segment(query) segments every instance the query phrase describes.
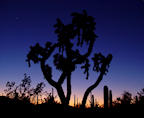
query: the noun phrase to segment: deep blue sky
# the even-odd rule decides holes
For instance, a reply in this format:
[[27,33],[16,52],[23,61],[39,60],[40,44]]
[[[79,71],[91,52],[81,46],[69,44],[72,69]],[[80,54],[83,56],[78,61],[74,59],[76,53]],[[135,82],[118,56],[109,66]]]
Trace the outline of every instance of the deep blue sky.
[[[73,12],[82,12],[83,8],[87,10],[88,15],[95,17],[96,25],[96,33],[99,37],[96,42],[94,48],[94,52],[101,52],[106,55],[109,53],[112,53],[114,57],[111,64],[108,74],[104,78],[102,82],[98,88],[93,91],[99,101],[102,97],[102,90],[104,85],[108,85],[113,91],[114,96],[120,96],[123,91],[127,90],[134,93],[144,87],[144,21],[144,0],[70,0],[6,0],[0,0],[0,88],[2,89],[7,81],[15,81],[19,82],[23,78],[23,74],[26,73],[31,76],[33,81],[34,85],[39,81],[43,81],[46,83],[44,80],[38,64],[36,65],[33,64],[30,69],[25,61],[26,57],[29,50],[29,46],[34,44],[38,42],[41,44],[43,44],[47,41],[55,42],[57,38],[54,32],[53,26],[56,22],[56,18],[60,18],[66,23],[70,23],[71,19],[70,14]],[[73,74],[73,93],[83,93],[87,87],[96,77],[94,73],[91,73],[90,80],[88,81],[83,79],[82,72],[78,71]],[[58,73],[54,71],[54,77],[58,77]]]

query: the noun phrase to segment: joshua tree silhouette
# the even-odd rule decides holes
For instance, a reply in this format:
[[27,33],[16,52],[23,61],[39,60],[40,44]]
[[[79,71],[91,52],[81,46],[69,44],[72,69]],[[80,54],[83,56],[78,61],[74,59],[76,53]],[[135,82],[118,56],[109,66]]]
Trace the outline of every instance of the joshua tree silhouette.
[[[32,61],[35,63],[40,63],[40,66],[42,71],[45,78],[48,82],[51,85],[56,88],[58,94],[62,104],[66,105],[66,107],[69,103],[71,95],[71,78],[72,72],[76,70],[76,66],[78,65],[82,65],[80,69],[84,69],[84,74],[86,74],[86,79],[90,78],[89,77],[90,61],[90,55],[92,52],[95,40],[98,37],[95,33],[95,26],[96,24],[93,17],[92,16],[88,16],[85,10],[84,9],[83,13],[72,13],[72,23],[70,24],[65,25],[60,19],[57,19],[57,23],[54,25],[55,29],[55,33],[56,33],[58,38],[56,43],[47,42],[45,46],[46,47],[41,47],[38,43],[34,46],[30,46],[30,51],[27,56],[27,61],[30,67],[30,62]],[[112,59],[112,55],[110,54],[106,57],[104,56],[100,53],[96,54],[95,52],[93,59],[92,57],[92,61],[94,62],[93,68],[93,71],[100,72],[100,74],[96,82],[86,90],[86,91],[83,98],[82,105],[84,107],[88,96],[91,91],[96,87],[97,87],[100,82],[105,74],[107,73],[109,65]],[[58,80],[58,81],[53,80],[52,75],[52,67],[47,63],[52,53],[56,53],[53,55],[54,59],[54,66],[55,66],[57,70],[61,71],[61,74]],[[66,79],[67,83],[67,92],[65,96],[64,91],[62,85]],[[88,50],[85,53],[84,51],[80,49],[85,46],[86,45],[87,45],[86,49]],[[54,50],[58,49],[58,51]]]

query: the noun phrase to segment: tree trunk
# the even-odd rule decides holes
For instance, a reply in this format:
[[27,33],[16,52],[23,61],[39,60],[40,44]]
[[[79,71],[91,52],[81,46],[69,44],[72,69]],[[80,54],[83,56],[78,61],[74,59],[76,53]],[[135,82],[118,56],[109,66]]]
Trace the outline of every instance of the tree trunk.
[[56,88],[56,89],[61,102],[63,105],[67,106],[66,98],[64,94],[64,92],[61,86],[54,87]]
[[[51,72],[51,68],[47,65],[45,65],[45,61],[41,61],[41,68],[44,76],[50,85],[52,85],[55,89],[56,87],[57,92],[61,102],[63,105],[67,105],[66,99],[62,86],[61,87],[62,82],[56,82],[53,80],[52,79],[51,75],[49,75],[53,72]],[[62,74],[62,76],[60,77],[63,82],[65,77],[63,74]]]
[[84,94],[82,102],[82,108],[84,108],[87,100],[87,98],[89,94],[92,90],[98,86],[101,81],[103,77],[104,73],[101,72],[96,82],[88,88],[87,89]]
[[66,101],[69,106],[70,96],[71,98],[71,74],[72,73],[68,74],[67,79],[67,92]]

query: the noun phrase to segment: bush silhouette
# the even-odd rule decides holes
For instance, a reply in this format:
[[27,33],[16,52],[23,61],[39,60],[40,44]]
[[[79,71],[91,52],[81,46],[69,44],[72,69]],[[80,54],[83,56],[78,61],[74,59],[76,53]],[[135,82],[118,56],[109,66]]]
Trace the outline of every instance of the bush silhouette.
[[138,96],[137,97],[137,101],[136,99],[137,103],[138,104],[143,104],[144,106],[144,88],[139,92],[137,92]]
[[[31,88],[31,81],[30,76],[27,76],[27,74],[24,74],[24,78],[19,85],[16,85],[15,82],[7,82],[6,85],[6,89],[4,90],[7,98],[9,98],[16,104],[22,103],[23,104],[30,104],[31,102],[31,100],[30,100],[33,96],[33,99],[36,95],[37,97],[38,99],[38,96],[41,92],[42,93],[44,86],[45,86],[43,82],[36,84],[38,85],[34,88]],[[37,103],[38,101],[38,100],[37,98]]]
[[[30,46],[30,51],[27,56],[27,60],[26,60],[28,63],[30,67],[31,65],[30,61],[31,62],[32,60],[35,64],[40,62],[40,66],[42,71],[45,78],[48,82],[51,85],[56,89],[62,104],[67,106],[69,103],[71,95],[71,76],[73,71],[75,71],[77,66],[81,64],[81,69],[84,70],[84,74],[86,74],[86,79],[90,78],[89,77],[89,70],[91,66],[90,65],[90,61],[94,62],[93,63],[93,71],[98,72],[99,72],[99,76],[94,84],[87,88],[87,89],[84,94],[84,96],[82,102],[82,107],[85,107],[86,101],[89,94],[95,87],[97,87],[103,78],[104,75],[108,72],[108,68],[110,63],[112,59],[112,55],[110,54],[106,57],[104,56],[100,53],[95,53],[93,57],[91,59],[90,56],[92,52],[95,40],[98,37],[95,33],[95,26],[96,24],[93,17],[92,16],[88,16],[85,10],[84,9],[83,13],[72,13],[72,23],[70,24],[65,25],[60,19],[57,19],[57,23],[54,25],[55,29],[55,33],[56,33],[58,38],[56,43],[48,42],[45,45],[45,47],[40,46],[38,43],[34,46]],[[55,68],[61,72],[61,74],[59,78],[56,82],[52,77],[52,68],[48,63],[47,59],[48,60],[52,54],[54,59],[53,61]],[[66,79],[67,83],[67,92],[65,96],[65,94],[62,85]],[[85,47],[86,44],[87,48],[86,46],[87,51],[85,52],[80,49]],[[57,50],[58,48],[58,51],[54,51]]]

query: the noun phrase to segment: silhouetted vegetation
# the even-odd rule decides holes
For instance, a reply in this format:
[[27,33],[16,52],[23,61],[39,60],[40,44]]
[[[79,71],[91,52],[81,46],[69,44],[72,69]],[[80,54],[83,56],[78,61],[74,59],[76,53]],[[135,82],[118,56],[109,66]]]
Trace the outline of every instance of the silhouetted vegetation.
[[[35,96],[37,96],[37,97],[38,98],[38,96],[38,95],[42,93],[44,86],[45,86],[43,82],[36,84],[38,85],[34,88],[31,88],[31,80],[29,75],[28,77],[25,73],[24,76],[24,78],[19,85],[15,85],[17,84],[14,82],[7,82],[6,85],[6,89],[4,90],[7,98],[9,98],[13,100],[14,101],[16,101],[12,103],[17,104],[21,103],[25,104],[29,104],[31,103],[31,99],[36,97]],[[38,101],[38,99],[37,99],[37,103]]]
[[[96,100],[94,94],[92,94],[92,90],[97,87],[103,78],[103,76],[107,74],[110,63],[112,59],[112,55],[105,56],[100,53],[96,53],[91,57],[95,40],[96,40],[97,36],[95,33],[95,26],[96,24],[92,16],[88,16],[84,9],[83,13],[72,13],[72,20],[71,24],[65,24],[59,19],[57,19],[57,23],[54,25],[55,29],[55,34],[56,32],[58,38],[56,43],[46,42],[45,47],[42,47],[38,42],[35,46],[31,46],[28,54],[27,55],[27,61],[30,67],[31,65],[31,61],[35,63],[39,63],[43,74],[48,83],[55,88],[59,97],[60,102],[55,99],[58,96],[54,96],[54,90],[52,87],[52,92],[48,93],[47,91],[43,92],[45,85],[43,82],[37,84],[35,88],[31,87],[31,81],[30,76],[27,76],[27,74],[24,74],[24,78],[18,86],[15,82],[7,82],[6,84],[5,95],[0,96],[0,108],[6,111],[10,110],[14,110],[15,112],[20,111],[27,113],[28,112],[34,112],[34,113],[38,112],[42,113],[60,112],[91,112],[95,113],[102,112],[141,112],[144,107],[144,89],[138,92],[134,98],[131,93],[125,90],[121,97],[119,97],[115,100],[112,100],[112,90],[108,90],[108,86],[104,86],[104,105],[100,105]],[[79,64],[86,75],[86,79],[89,79],[89,70],[92,68],[93,71],[99,74],[97,79],[92,85],[87,88],[83,96],[82,102],[79,102],[74,94],[74,106],[69,106],[72,90],[71,80],[72,72],[76,71],[77,66],[79,66]],[[57,82],[52,77],[52,68],[48,62],[49,62],[50,57],[53,58],[53,64],[56,68],[61,74]],[[67,89],[66,94],[65,94],[62,86],[65,80]],[[89,103],[90,107],[86,107],[86,101],[90,93],[90,98]],[[84,52],[82,49],[83,48],[88,49]],[[42,96],[40,101],[39,96]]]
[[[94,71],[99,73],[99,77],[97,79],[94,84],[87,88],[84,94],[82,102],[82,107],[86,107],[85,106],[89,93],[96,87],[97,87],[103,78],[104,75],[108,72],[108,68],[110,63],[112,59],[112,55],[110,54],[106,57],[100,53],[95,53],[92,58],[90,56],[93,50],[94,43],[97,37],[95,33],[95,24],[96,24],[93,17],[92,16],[88,16],[86,11],[84,9],[83,13],[72,13],[72,23],[70,24],[65,25],[60,19],[57,19],[57,23],[54,25],[55,29],[55,33],[56,33],[58,38],[56,43],[52,44],[51,42],[47,42],[44,47],[40,46],[38,42],[35,46],[30,46],[30,51],[27,56],[27,61],[30,67],[32,60],[35,64],[40,62],[40,66],[44,76],[48,83],[54,87],[55,87],[59,96],[61,103],[66,106],[70,104],[69,103],[71,96],[71,76],[73,71],[75,71],[77,66],[81,64],[81,70],[82,68],[84,70],[84,74],[86,74],[86,79],[90,78],[89,77],[90,61],[93,61],[93,71]],[[60,76],[58,81],[55,81],[52,77],[52,67],[47,63],[49,59],[53,54],[53,63],[57,70],[61,71],[61,76]],[[62,86],[62,85],[66,79],[67,83],[67,92],[65,97],[65,95]],[[85,52],[80,48],[84,48],[88,50]]]
[[[29,92],[28,91],[31,90],[30,88],[31,87],[26,86],[21,90],[25,90],[25,88],[28,88],[27,91],[28,92],[21,92],[22,93],[23,93],[23,98],[19,91],[20,89],[20,85],[28,85],[30,86],[30,84],[27,84],[31,81],[25,81],[29,79],[25,74],[25,79],[23,79],[21,84],[19,85],[14,85],[14,82],[7,82],[6,87],[8,88],[4,91],[6,92],[6,96],[0,96],[0,109],[8,111],[8,110],[17,112],[15,111],[26,112],[24,113],[30,112],[37,113],[35,112],[43,113],[50,112],[48,113],[59,112],[76,112],[84,113],[82,112],[91,113],[99,113],[104,112],[113,113],[129,113],[133,112],[134,113],[138,113],[136,112],[142,113],[144,106],[144,89],[140,90],[142,91],[137,92],[137,95],[133,97],[131,93],[125,90],[121,97],[119,97],[115,100],[112,100],[112,98],[110,95],[112,94],[112,90],[108,96],[105,95],[107,92],[108,94],[108,87],[105,86],[106,92],[106,93],[104,91],[104,96],[104,100],[108,100],[106,102],[106,106],[99,105],[99,104],[96,100],[93,94],[91,92],[89,103],[90,106],[86,108],[80,107],[80,105],[77,101],[77,105],[75,102],[75,106],[65,106],[61,104],[55,100],[56,96],[54,96],[54,93],[53,88],[51,93],[44,92],[42,92],[43,86],[42,88],[40,84],[37,85],[35,89],[31,89],[33,90],[33,94],[29,95],[28,96]],[[34,102],[31,102],[29,96],[35,96],[34,90],[39,89],[37,88],[41,88],[37,91],[45,96],[43,99],[43,102],[42,102],[38,104],[34,104]],[[36,95],[38,95],[37,93],[36,91]],[[26,82],[25,83],[25,84],[22,83]]]
[[119,97],[114,101],[113,102],[113,111],[122,112],[128,113],[129,112],[134,113],[138,112],[142,112],[144,108],[144,102],[142,102],[144,99],[143,88],[142,91],[138,92],[136,96],[132,97],[132,94],[130,92],[126,91],[125,90],[121,97]]
[[104,108],[107,109],[108,109],[108,87],[106,86],[104,86]]

